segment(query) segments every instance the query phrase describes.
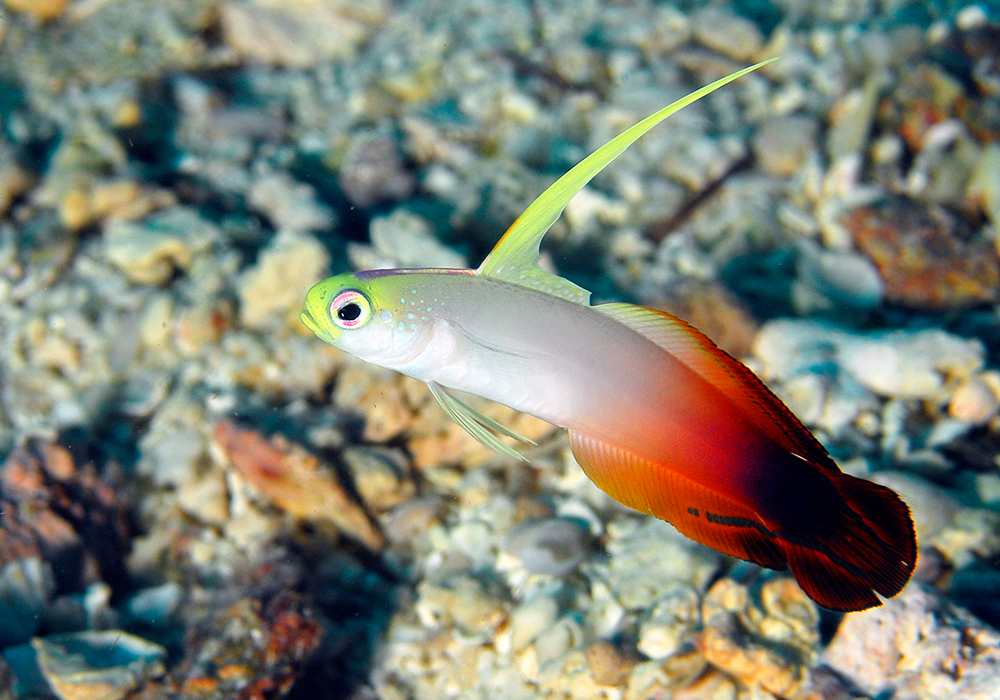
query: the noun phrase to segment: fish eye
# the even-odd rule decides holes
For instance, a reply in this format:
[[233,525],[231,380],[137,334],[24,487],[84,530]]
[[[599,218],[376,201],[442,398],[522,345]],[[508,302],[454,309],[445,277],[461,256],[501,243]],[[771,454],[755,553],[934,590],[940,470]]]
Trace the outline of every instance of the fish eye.
[[364,324],[371,316],[371,304],[363,294],[356,290],[351,289],[343,291],[336,295],[330,305],[330,317],[334,324],[343,329],[354,329]]
[[339,308],[337,312],[337,315],[339,319],[347,322],[354,321],[361,315],[362,311],[360,306],[356,303],[350,302]]

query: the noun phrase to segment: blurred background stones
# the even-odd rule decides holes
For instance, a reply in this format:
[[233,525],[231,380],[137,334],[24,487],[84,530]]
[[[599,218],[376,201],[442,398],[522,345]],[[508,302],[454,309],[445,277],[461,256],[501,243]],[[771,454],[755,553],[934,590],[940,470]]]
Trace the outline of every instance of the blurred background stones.
[[[0,694],[24,697],[514,698],[994,698],[1000,597],[1000,18],[988,3],[616,2],[265,0],[5,0],[0,21]],[[593,291],[595,301],[627,300],[665,309],[693,322],[759,374],[823,442],[845,470],[897,488],[911,506],[921,541],[916,581],[881,609],[843,617],[820,612],[786,576],[730,560],[614,503],[582,475],[558,430],[484,401],[473,406],[539,442],[526,466],[492,454],[447,420],[422,384],[347,358],[308,334],[296,318],[304,293],[315,280],[352,267],[475,266],[534,196],[591,150],[668,101],[741,66],[775,54],[783,58],[675,115],[588,184],[544,240],[544,264]]]

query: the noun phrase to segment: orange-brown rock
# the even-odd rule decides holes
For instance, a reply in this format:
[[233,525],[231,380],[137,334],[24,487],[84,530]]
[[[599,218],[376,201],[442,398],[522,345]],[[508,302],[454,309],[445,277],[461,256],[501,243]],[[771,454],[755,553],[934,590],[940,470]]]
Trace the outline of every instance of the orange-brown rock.
[[253,430],[240,427],[230,420],[223,420],[217,426],[213,437],[234,468],[261,497],[294,517],[305,520],[324,520],[332,523],[343,533],[373,550],[381,550],[385,544],[384,538],[363,508],[341,485],[335,473],[302,447],[277,437],[269,440]]
[[887,302],[918,309],[950,309],[995,302],[1000,298],[1000,259],[993,245],[962,230],[962,220],[938,208],[930,207],[910,199],[894,198],[881,203],[854,209],[844,220],[858,249],[870,256],[884,279]]

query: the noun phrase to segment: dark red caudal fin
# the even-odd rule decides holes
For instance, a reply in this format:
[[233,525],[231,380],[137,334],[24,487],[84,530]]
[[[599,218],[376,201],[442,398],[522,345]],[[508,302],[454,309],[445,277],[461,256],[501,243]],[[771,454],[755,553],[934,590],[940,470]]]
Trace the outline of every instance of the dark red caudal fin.
[[790,569],[803,590],[820,605],[833,610],[847,612],[861,610],[881,605],[880,596],[886,598],[896,595],[908,582],[916,563],[917,545],[914,525],[908,508],[895,492],[883,486],[844,474],[835,476],[835,486],[847,505],[847,509],[840,509],[821,530],[802,540],[783,540],[783,545]]

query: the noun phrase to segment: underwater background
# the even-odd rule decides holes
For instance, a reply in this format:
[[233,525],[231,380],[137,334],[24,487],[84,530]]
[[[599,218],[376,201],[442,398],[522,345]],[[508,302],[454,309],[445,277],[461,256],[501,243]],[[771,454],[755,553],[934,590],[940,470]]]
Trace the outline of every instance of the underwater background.
[[[0,698],[214,698],[739,700],[962,699],[1000,696],[1000,6],[887,0],[692,2],[607,0],[3,0],[0,20]],[[788,576],[723,556],[609,499],[580,472],[561,430],[483,401],[472,405],[539,442],[525,464],[489,451],[449,421],[421,383],[362,363],[317,340],[297,319],[309,286],[342,270],[408,266],[475,267],[524,208],[563,172],[621,130],[695,88],[771,55],[781,59],[688,107],[636,143],[576,197],[542,243],[547,265],[605,300],[640,303],[680,314],[750,366],[821,440],[844,470],[898,490],[913,511],[921,547],[917,573],[902,594],[871,611],[841,615],[818,609]]]

